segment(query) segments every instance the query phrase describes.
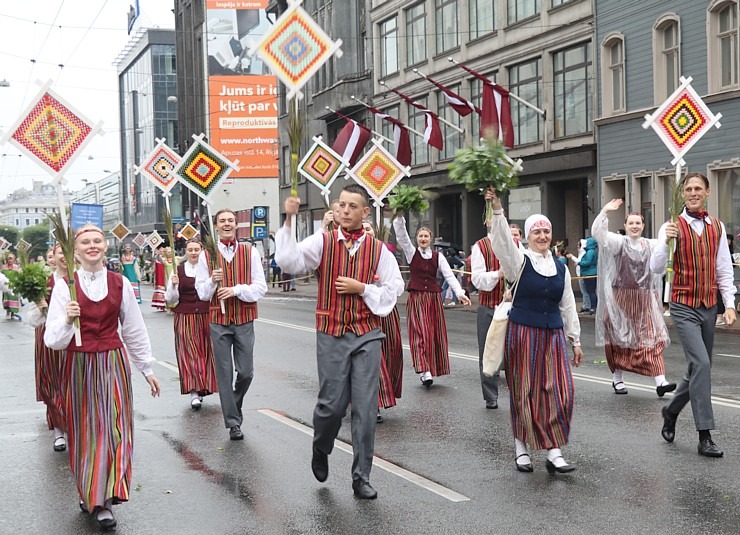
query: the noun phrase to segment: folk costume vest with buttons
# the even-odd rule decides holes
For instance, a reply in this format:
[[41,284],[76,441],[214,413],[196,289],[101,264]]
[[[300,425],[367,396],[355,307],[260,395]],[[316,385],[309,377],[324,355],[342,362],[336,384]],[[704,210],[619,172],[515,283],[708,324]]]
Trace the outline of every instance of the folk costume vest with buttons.
[[410,291],[420,291],[441,293],[441,288],[437,280],[439,251],[433,251],[431,259],[424,259],[417,248],[409,266],[411,275],[407,290]]
[[[222,325],[240,325],[257,320],[257,302],[247,303],[236,297],[223,300],[225,313],[222,314],[216,290],[213,296],[210,306],[210,323]],[[251,284],[251,244],[237,244],[234,256],[228,263],[219,252],[218,257],[218,266],[223,272],[222,287],[231,287],[238,284]],[[210,259],[206,251],[206,259],[210,264]]]
[[[479,291],[479,304],[491,308],[493,308],[500,303],[503,297],[505,286],[505,280],[500,279],[492,291]],[[485,263],[486,272],[498,271],[500,267],[499,261],[494,254],[491,241],[488,237],[478,240],[477,244],[483,256]]]
[[210,305],[210,301],[203,301],[199,299],[195,286],[195,278],[186,275],[184,264],[178,264],[177,271],[179,282],[178,286],[179,300],[177,306],[173,309],[175,313],[186,314],[205,314],[209,312]]
[[106,270],[98,275],[107,277],[107,296],[97,302],[90,300],[81,288],[79,274],[75,272],[75,283],[78,289],[76,298],[80,308],[80,327],[82,346],[77,346],[73,338],[66,350],[71,351],[93,353],[103,352],[124,347],[122,341],[118,333],[119,317],[122,300],[123,277],[119,274]]
[[335,285],[336,278],[340,276],[353,278],[365,284],[373,284],[382,251],[383,243],[366,234],[355,254],[351,256],[343,241],[337,239],[338,231],[323,233],[323,253],[320,265],[316,271],[318,282],[318,292],[316,312],[316,330],[337,337],[342,336],[348,331],[360,336],[380,327],[380,319],[371,312],[359,294],[338,294]]
[[675,272],[670,301],[696,308],[703,306],[709,309],[717,304],[716,260],[720,239],[724,239],[720,219],[710,218],[710,223],[705,223],[704,230],[700,236],[693,231],[689,223],[682,217],[678,217],[677,222],[679,229],[679,234],[674,259],[674,268]]
[[559,306],[564,291],[565,279],[565,267],[561,262],[555,261],[556,274],[548,277],[540,274],[535,270],[530,259],[525,254],[525,266],[520,279],[509,317],[511,322],[538,328],[547,328],[554,329],[564,327]]

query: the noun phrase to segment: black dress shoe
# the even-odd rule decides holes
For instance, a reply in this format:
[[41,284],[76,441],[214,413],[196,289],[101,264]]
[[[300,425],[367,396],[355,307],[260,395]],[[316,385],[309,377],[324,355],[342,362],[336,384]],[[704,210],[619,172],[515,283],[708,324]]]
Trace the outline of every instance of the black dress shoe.
[[383,418],[379,411],[378,411],[376,419],[376,423],[383,423]]
[[357,479],[353,481],[352,486],[355,496],[360,499],[373,499],[377,498],[377,492],[368,482]]
[[229,433],[231,441],[232,440],[243,440],[244,436],[241,430],[239,425],[238,425],[231,427]]
[[319,451],[314,448],[313,455],[311,465],[312,470],[315,477],[319,482],[323,482],[327,480],[328,476],[329,467],[328,466],[328,455]]
[[53,449],[57,452],[64,452],[66,449],[66,440],[63,436],[61,437],[57,437],[54,441]]
[[[515,462],[517,470],[521,472],[524,472],[529,473],[533,472],[533,466],[531,462],[530,460],[530,462],[522,464],[518,462]],[[525,453],[522,454],[516,457],[516,460],[518,461],[518,459],[525,456],[529,458],[529,454]]]
[[496,400],[492,400],[494,401],[486,401],[486,408],[489,409],[498,409],[498,404]]
[[104,511],[111,511],[103,508],[98,509],[96,518],[98,522],[100,528],[104,531],[113,530],[117,525],[117,523],[111,512],[111,516],[106,516],[102,518],[100,517],[100,513]]
[[658,397],[662,397],[666,394],[664,393],[673,392],[676,388],[677,387],[676,383],[667,383],[667,384],[659,386],[656,387],[656,390]]
[[674,441],[675,437],[675,428],[677,417],[678,416],[673,414],[668,411],[667,407],[663,407],[661,412],[664,420],[663,425],[661,432],[662,437],[669,443]]
[[718,448],[711,438],[707,438],[709,439],[700,440],[698,447],[698,453],[703,456],[712,457],[718,458],[723,456],[723,451]]
[[[621,395],[625,395],[629,393],[625,386],[623,382],[619,381],[621,382],[615,383],[613,382],[612,384],[615,394]],[[618,388],[617,385],[621,385],[622,386]]]
[[560,473],[568,473],[573,471],[577,468],[575,466],[568,464],[561,466],[557,466],[547,459],[546,464],[546,468],[549,474]]
[[80,500],[79,505],[81,512],[86,513],[84,514],[89,514],[90,512],[89,510],[83,501],[81,501]]

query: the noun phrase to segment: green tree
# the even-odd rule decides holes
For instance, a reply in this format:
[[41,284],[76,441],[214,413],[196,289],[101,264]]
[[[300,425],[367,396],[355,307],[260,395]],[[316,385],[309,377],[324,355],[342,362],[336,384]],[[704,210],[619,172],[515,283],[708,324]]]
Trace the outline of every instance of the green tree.
[[23,230],[23,239],[32,245],[28,252],[29,260],[33,260],[39,255],[45,256],[45,254],[48,248],[47,243],[49,239],[49,222],[45,219],[41,224],[27,227]]
[[19,239],[19,230],[15,227],[3,225],[0,225],[0,237],[2,237],[12,244],[12,249],[18,243]]

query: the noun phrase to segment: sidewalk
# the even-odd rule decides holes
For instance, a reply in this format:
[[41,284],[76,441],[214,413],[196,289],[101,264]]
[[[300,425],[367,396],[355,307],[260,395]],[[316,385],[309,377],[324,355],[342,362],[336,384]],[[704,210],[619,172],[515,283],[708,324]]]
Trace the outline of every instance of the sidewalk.
[[[268,283],[268,291],[267,295],[288,298],[294,297],[303,299],[316,297],[316,280],[312,277],[308,282],[304,281],[297,281],[295,287],[295,291],[283,292],[280,285],[273,288],[271,283]],[[445,307],[445,310],[457,313],[468,313],[477,314],[478,300],[477,295],[471,296],[472,305],[468,307],[459,304],[453,307]],[[737,322],[735,326],[729,327],[725,325],[716,327],[716,332],[724,334],[740,335],[740,329]],[[595,315],[589,315],[579,314],[579,321],[582,323],[595,323]],[[408,292],[404,292],[398,299],[398,305],[405,305],[408,297]],[[673,328],[672,320],[669,315],[663,317],[669,329]],[[583,302],[578,298],[576,298],[577,309],[580,310]]]

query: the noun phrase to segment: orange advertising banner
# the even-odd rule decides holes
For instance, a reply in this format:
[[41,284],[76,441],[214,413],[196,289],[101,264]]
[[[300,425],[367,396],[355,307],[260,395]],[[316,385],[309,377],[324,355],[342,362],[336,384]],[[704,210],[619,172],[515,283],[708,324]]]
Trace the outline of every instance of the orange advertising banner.
[[269,0],[206,0],[206,9],[210,10],[215,9],[266,9]]
[[210,144],[223,155],[233,161],[238,159],[241,170],[232,172],[229,178],[272,178],[278,176],[278,117],[277,84],[276,77],[272,75],[243,75],[241,76],[209,76]]

